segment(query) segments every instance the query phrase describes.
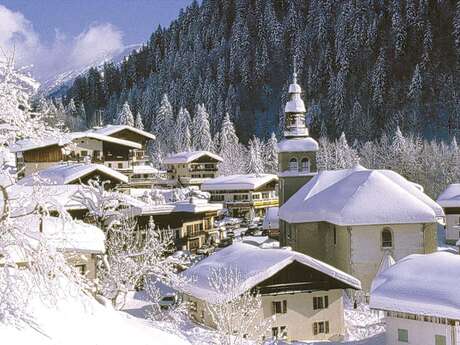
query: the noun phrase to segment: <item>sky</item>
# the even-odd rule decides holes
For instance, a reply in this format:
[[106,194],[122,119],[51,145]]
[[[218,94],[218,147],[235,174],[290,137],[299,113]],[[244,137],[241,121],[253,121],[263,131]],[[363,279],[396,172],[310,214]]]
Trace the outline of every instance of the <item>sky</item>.
[[77,69],[107,56],[111,56],[121,52],[126,45],[145,43],[158,25],[168,26],[171,21],[176,18],[181,8],[186,7],[192,0],[0,0],[0,47],[3,53],[11,54],[13,50],[18,64],[31,66],[31,72],[37,78],[42,80],[69,69]]

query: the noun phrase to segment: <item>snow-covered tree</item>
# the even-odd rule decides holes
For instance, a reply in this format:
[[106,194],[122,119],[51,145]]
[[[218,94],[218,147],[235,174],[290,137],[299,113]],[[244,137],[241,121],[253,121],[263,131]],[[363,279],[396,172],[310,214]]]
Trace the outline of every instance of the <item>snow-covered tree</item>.
[[176,121],[176,127],[175,125],[176,132],[174,140],[175,148],[176,152],[190,151],[191,147],[191,132],[190,134],[191,118],[189,113],[186,108],[181,108],[177,116]]
[[129,106],[128,102],[125,102],[120,110],[117,115],[116,124],[121,125],[126,125],[134,127],[135,123],[134,118]]
[[264,173],[264,168],[263,153],[262,149],[263,145],[258,137],[253,137],[249,142],[249,153],[247,167],[247,173],[252,174],[259,175]]
[[192,144],[195,150],[199,150],[212,151],[212,138],[210,130],[209,115],[204,105],[202,104],[197,106],[196,112],[194,116],[191,130]]
[[206,305],[218,333],[216,344],[223,345],[241,345],[246,344],[248,340],[260,342],[269,330],[275,318],[269,318],[265,319],[261,316],[262,300],[261,296],[254,291],[247,291],[241,294],[239,291],[243,282],[241,273],[236,267],[220,267],[218,268],[210,268],[209,277],[209,286],[219,295],[218,300]]
[[232,122],[228,113],[226,113],[219,136],[219,155],[223,158],[223,162],[219,164],[219,170],[222,175],[231,175],[245,172],[245,162],[244,157],[245,149],[239,142],[238,136],[237,136]]
[[157,137],[156,141],[158,146],[156,151],[165,154],[172,152],[174,148],[173,143],[173,139],[171,135],[171,130],[174,125],[174,119],[173,110],[168,98],[167,94],[164,94],[159,108],[156,114],[155,120],[153,124],[152,131]]
[[277,174],[278,172],[278,157],[277,144],[278,146],[277,139],[275,133],[272,133],[270,138],[264,146],[263,153],[264,170],[266,173]]
[[142,118],[139,112],[136,113],[135,124],[135,128],[142,130],[144,130],[144,126],[143,123]]

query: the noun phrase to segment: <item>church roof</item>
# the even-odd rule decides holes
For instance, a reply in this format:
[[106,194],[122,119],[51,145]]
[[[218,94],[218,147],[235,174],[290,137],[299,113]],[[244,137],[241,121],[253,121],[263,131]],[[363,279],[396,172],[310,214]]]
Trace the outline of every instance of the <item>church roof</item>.
[[292,223],[319,222],[323,221],[338,225],[406,224],[415,223],[433,223],[437,221],[437,217],[444,217],[442,208],[410,182],[395,172],[387,170],[369,170],[359,165],[351,169],[331,171],[321,171],[292,196],[280,209],[279,215],[282,220]]

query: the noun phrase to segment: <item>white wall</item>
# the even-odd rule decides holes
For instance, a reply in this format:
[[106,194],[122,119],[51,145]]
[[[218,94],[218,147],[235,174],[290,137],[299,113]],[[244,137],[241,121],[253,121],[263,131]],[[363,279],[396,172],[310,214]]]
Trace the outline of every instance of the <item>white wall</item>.
[[[387,226],[381,225],[352,226],[351,234],[351,274],[361,280],[362,286],[364,291],[369,291],[371,283],[377,272],[385,251],[389,250],[396,261],[406,256],[413,254],[422,254],[425,252],[424,245],[423,224],[400,224]],[[385,226],[391,228],[393,235],[393,247],[389,249],[385,249],[381,247],[381,232]]]
[[460,238],[459,235],[460,229],[454,229],[453,227],[458,225],[460,222],[460,214],[447,214],[446,217],[446,240],[455,241],[455,242]]
[[[387,327],[386,334],[386,345],[401,345],[405,344],[422,345],[435,345],[435,335],[446,335],[446,345],[460,345],[460,340],[455,343],[452,342],[453,326],[421,321],[390,317],[386,317],[385,319]],[[398,341],[398,329],[408,329],[408,343]]]

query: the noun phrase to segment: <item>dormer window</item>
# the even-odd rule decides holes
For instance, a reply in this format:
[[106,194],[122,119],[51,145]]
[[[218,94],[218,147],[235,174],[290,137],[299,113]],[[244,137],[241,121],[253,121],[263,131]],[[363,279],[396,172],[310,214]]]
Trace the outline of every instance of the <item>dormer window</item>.
[[289,169],[290,171],[294,171],[298,170],[298,162],[296,158],[291,158],[289,162]]
[[301,161],[300,168],[302,172],[309,172],[310,169],[309,162],[308,158],[303,158]]

